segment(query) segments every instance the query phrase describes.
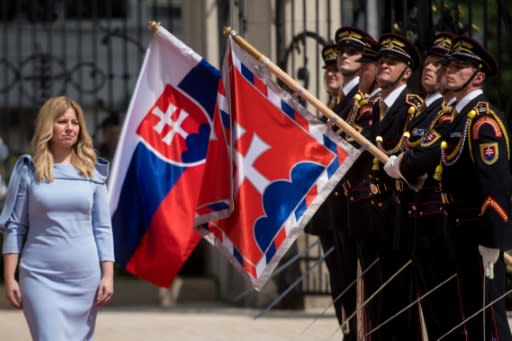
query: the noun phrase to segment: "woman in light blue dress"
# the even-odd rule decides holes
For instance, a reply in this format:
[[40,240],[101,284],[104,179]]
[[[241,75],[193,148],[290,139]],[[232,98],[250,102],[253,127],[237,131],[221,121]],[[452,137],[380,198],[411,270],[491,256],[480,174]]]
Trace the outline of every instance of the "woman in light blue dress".
[[[36,122],[36,130],[32,141],[33,159],[27,155],[22,156],[18,161],[11,176],[7,195],[0,219],[0,229],[3,233],[4,276],[7,298],[13,307],[22,308],[33,339],[39,341],[49,340],[54,341],[89,340],[93,338],[97,311],[97,307],[109,301],[113,293],[113,264],[114,258],[111,222],[107,203],[106,184],[108,173],[108,163],[97,159],[85,123],[83,111],[77,103],[69,98],[62,96],[49,99],[40,109]],[[19,283],[15,277],[15,272],[19,259]]]

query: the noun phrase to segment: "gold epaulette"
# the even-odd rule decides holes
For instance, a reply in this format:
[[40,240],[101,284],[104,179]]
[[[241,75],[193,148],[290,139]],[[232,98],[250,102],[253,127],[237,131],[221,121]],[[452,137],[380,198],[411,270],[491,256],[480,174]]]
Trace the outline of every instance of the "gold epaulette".
[[411,117],[412,118],[416,116],[423,111],[424,104],[424,100],[418,94],[412,93],[408,93],[409,94],[406,94],[405,102],[410,105],[409,106],[408,112]]

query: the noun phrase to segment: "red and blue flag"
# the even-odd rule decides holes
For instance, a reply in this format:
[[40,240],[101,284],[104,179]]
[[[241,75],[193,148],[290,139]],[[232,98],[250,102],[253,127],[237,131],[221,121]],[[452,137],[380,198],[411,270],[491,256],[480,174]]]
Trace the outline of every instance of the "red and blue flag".
[[264,64],[258,64],[230,39],[223,66],[223,80],[225,92],[221,114],[230,124],[226,125],[233,170],[233,212],[229,217],[211,222],[208,227],[201,229],[208,240],[220,247],[239,271],[245,275],[256,289],[260,289],[269,278],[273,270],[316,211],[358,156],[360,152],[332,132],[301,105],[296,98],[280,88],[266,71]]
[[220,218],[229,213],[231,195],[227,144],[220,113],[217,109],[220,72],[161,26],[155,33],[146,54],[129,107],[112,167],[112,174],[109,184],[109,201],[112,217],[116,262],[132,273],[161,287],[169,287],[182,266],[202,238],[193,226],[215,218]]

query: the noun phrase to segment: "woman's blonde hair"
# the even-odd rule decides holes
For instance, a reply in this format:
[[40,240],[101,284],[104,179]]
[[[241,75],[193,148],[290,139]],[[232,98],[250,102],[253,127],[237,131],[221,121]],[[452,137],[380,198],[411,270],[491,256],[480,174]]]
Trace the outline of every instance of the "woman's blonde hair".
[[53,130],[54,122],[70,108],[74,110],[80,127],[77,141],[72,149],[71,162],[79,171],[81,175],[91,178],[95,169],[96,155],[91,137],[87,130],[86,124],[83,111],[79,104],[70,98],[65,96],[57,96],[49,99],[43,104],[38,113],[34,135],[32,141],[33,157],[34,161],[36,178],[39,180],[53,181],[53,175],[52,171],[54,164],[54,157],[50,148],[50,142],[53,136]]

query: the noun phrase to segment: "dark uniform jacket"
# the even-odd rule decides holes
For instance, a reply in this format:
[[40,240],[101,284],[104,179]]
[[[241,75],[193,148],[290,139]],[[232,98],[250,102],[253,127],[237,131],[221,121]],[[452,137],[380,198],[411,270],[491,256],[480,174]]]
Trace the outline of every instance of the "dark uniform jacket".
[[501,113],[499,113],[493,108],[482,93],[467,104],[455,118],[448,133],[444,137],[447,147],[443,154],[443,170],[441,183],[447,205],[455,208],[456,222],[461,224],[468,220],[480,219],[482,227],[479,238],[480,244],[492,248],[498,248],[504,251],[512,248],[511,228],[510,223],[512,184],[512,179],[509,161],[510,155],[509,133]]
[[[430,177],[426,182],[424,187],[418,193],[413,190],[401,179],[397,179],[395,185],[397,192],[397,201],[402,204],[402,210],[411,218],[416,212],[416,208],[420,209],[419,215],[435,213],[438,214],[442,213],[439,189],[439,182]],[[421,108],[420,113],[411,118],[408,129],[409,137],[404,139],[401,150],[403,152],[420,147],[424,138],[429,130],[433,121],[441,110],[443,99],[439,94],[436,99],[427,106]],[[434,210],[437,212],[429,212]],[[435,205],[430,205],[435,202]]]
[[[408,87],[405,87],[393,104],[388,110],[382,121],[379,122],[380,111],[378,102],[374,105],[372,114],[374,122],[371,134],[372,140],[375,141],[377,137],[382,138],[382,142],[378,144],[385,153],[389,155],[395,155],[401,152],[404,140],[403,135],[409,129],[411,121],[420,113],[423,101],[419,95],[412,93]],[[395,181],[384,173],[382,165],[378,167],[374,167],[371,176],[373,182],[371,187],[372,193],[376,196],[376,200],[379,201],[379,197],[393,190]]]
[[409,183],[415,183],[418,177],[427,174],[426,182],[439,181],[434,179],[435,170],[440,161],[441,155],[441,150],[440,145],[444,135],[448,130],[455,117],[455,113],[452,107],[442,102],[441,108],[434,117],[426,133],[423,137],[419,146],[421,148],[413,148],[409,149],[404,153],[400,167],[401,174],[407,179]]

